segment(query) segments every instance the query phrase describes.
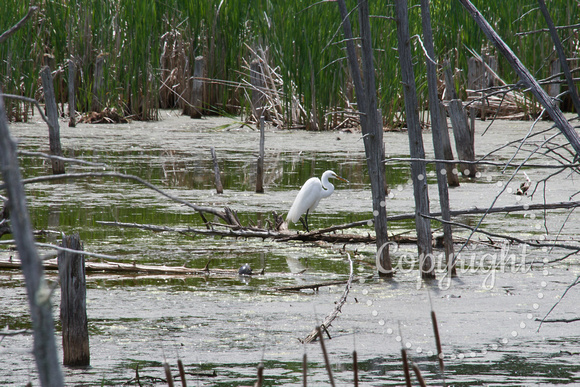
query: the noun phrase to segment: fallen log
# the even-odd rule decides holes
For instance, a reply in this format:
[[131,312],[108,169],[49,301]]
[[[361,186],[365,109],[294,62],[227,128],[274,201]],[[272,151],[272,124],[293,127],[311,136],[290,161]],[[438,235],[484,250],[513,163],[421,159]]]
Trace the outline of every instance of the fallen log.
[[[351,223],[313,231],[306,233],[295,233],[281,232],[253,227],[241,227],[231,228],[231,225],[219,224],[212,223],[213,226],[222,226],[226,229],[198,229],[189,227],[177,228],[145,224],[127,223],[112,221],[97,221],[98,224],[129,228],[137,228],[157,232],[171,232],[187,234],[196,234],[210,236],[230,237],[239,238],[254,238],[271,239],[282,242],[291,241],[314,242],[345,243],[374,243],[375,237],[368,232],[367,235],[351,234],[328,234],[337,230],[365,225],[368,225],[368,221]],[[389,240],[400,243],[416,243],[416,237],[412,237],[401,235],[391,235]]]

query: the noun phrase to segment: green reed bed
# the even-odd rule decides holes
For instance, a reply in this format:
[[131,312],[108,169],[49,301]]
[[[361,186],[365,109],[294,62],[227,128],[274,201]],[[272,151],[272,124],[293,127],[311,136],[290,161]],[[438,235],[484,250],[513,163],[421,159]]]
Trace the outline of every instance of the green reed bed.
[[[96,106],[113,108],[134,119],[157,120],[159,108],[183,107],[183,99],[192,76],[195,57],[205,57],[204,113],[249,115],[249,63],[258,56],[267,63],[273,87],[279,88],[270,101],[287,126],[301,126],[315,130],[334,128],[352,111],[355,100],[346,63],[340,17],[335,3],[298,0],[275,2],[268,0],[145,1],[111,0],[14,0],[0,3],[0,30],[5,31],[27,13],[29,5],[37,5],[39,10],[32,20],[0,47],[0,81],[4,92],[40,98],[38,75],[41,66],[47,62],[55,73],[55,87],[59,102],[67,101],[67,61],[72,58],[78,66],[76,90],[77,110],[83,112],[95,110],[95,97],[101,104]],[[539,79],[549,76],[549,64],[555,57],[548,33],[517,34],[546,28],[535,0],[515,1],[495,1],[473,0],[475,4],[522,60]],[[404,120],[394,16],[394,7],[388,2],[370,0],[371,19],[380,106],[386,126],[399,126]],[[458,70],[457,89],[464,98],[469,50],[479,53],[486,49],[493,54],[484,36],[460,5],[453,1],[433,0],[431,6],[437,60],[448,58]],[[424,55],[418,38],[421,34],[419,0],[411,0],[409,4],[413,45],[420,104],[427,107]],[[571,25],[580,19],[576,0],[554,0],[547,5],[557,26]],[[578,52],[578,29],[560,29],[560,36],[570,58]],[[11,120],[27,120],[30,107],[8,100],[7,107]],[[499,57],[499,74],[507,83],[516,83],[516,76],[506,63]],[[99,95],[95,87],[95,62],[105,59]],[[358,31],[358,15],[355,9],[351,14],[353,29]],[[162,38],[167,32],[172,34],[171,44]],[[346,2],[351,10],[357,6],[355,0]]]

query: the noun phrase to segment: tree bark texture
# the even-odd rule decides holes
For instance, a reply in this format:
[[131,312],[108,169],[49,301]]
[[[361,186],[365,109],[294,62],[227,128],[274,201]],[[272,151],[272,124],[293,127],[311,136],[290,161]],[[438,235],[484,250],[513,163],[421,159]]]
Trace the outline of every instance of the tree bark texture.
[[[437,71],[436,67],[434,47],[430,13],[430,4],[429,0],[421,0],[421,7],[422,25],[425,49],[427,54],[426,62],[429,102],[429,106],[432,124],[432,133],[435,158],[441,160],[445,158],[444,148],[445,148],[443,131],[447,129],[447,125],[443,126],[442,112],[438,95]],[[447,181],[447,171],[446,164],[437,161],[436,170],[440,205],[444,220],[450,220],[450,216],[449,195]],[[454,254],[453,244],[452,227],[448,224],[443,224],[444,239],[444,243],[446,262],[452,262]],[[449,140],[448,134],[446,139]]]
[[363,136],[369,176],[371,181],[374,223],[375,227],[377,251],[376,261],[379,275],[389,277],[393,275],[388,246],[386,199],[386,185],[382,123],[377,110],[375,80],[370,30],[368,5],[367,0],[359,0],[358,5],[361,34],[363,74],[364,74],[365,84],[363,83],[349,18],[349,13],[344,0],[338,0],[337,3],[339,7],[346,44],[347,58],[351,75],[355,89]]
[[[418,106],[410,43],[407,0],[395,0],[398,41],[398,49],[404,94],[406,118],[409,138],[410,154],[411,158],[424,158],[424,149],[418,110]],[[420,215],[429,213],[429,204],[426,168],[425,162],[416,161],[411,163],[411,173],[413,182],[415,203],[415,218],[418,241],[418,255],[420,262],[421,277],[426,278],[434,278],[434,265],[432,261],[432,239],[430,221]]]

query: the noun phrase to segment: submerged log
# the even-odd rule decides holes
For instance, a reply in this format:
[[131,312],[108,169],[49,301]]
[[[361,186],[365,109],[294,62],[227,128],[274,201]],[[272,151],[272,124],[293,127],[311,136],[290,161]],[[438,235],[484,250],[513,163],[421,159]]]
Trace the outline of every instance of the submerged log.
[[67,251],[59,251],[57,260],[61,289],[61,298],[60,315],[62,326],[63,360],[63,365],[74,366],[90,366],[90,357],[88,323],[86,308],[86,293],[85,260],[82,251],[82,246],[78,233],[70,236],[63,236],[62,246],[70,249],[79,250],[78,254]]

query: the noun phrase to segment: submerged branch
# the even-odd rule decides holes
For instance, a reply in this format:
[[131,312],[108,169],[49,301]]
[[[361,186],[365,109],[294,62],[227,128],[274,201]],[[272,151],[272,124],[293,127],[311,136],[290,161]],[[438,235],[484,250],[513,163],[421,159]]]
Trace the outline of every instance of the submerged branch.
[[333,310],[317,328],[312,331],[306,338],[300,341],[303,343],[309,343],[315,340],[320,336],[320,332],[328,332],[328,330],[334,320],[341,312],[341,307],[345,304],[354,277],[353,262],[348,252],[347,255],[350,267],[350,272],[348,280],[343,294]]

